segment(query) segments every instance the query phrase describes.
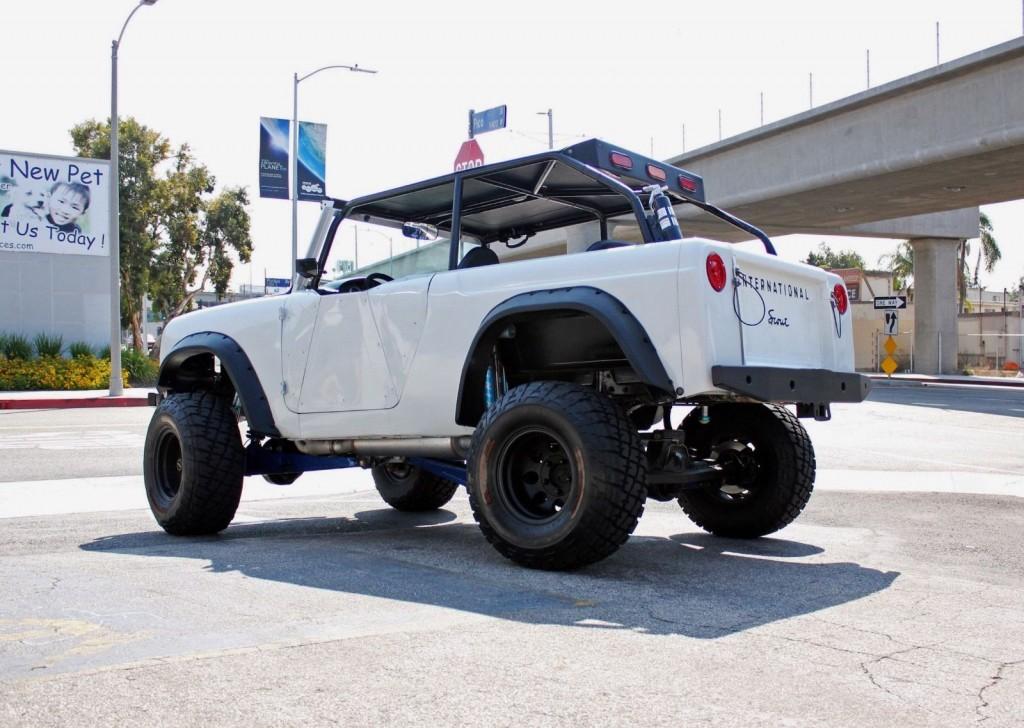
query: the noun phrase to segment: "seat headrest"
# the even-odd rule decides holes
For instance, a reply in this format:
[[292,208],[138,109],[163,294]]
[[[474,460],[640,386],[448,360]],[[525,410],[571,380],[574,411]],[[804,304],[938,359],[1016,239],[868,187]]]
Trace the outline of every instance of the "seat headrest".
[[480,246],[471,249],[462,259],[456,268],[463,269],[495,264],[499,264],[499,259],[496,253],[492,250],[488,248]]

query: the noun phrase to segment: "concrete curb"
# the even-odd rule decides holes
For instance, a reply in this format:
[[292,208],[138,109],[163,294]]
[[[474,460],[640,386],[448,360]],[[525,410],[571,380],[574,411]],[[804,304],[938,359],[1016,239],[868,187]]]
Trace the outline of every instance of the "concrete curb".
[[59,397],[0,399],[0,410],[31,409],[58,409],[81,408],[118,407],[134,407],[149,406],[148,398],[144,397],[108,397],[89,397],[85,398]]
[[1024,379],[1014,378],[999,379],[995,378],[973,379],[965,377],[961,378],[952,378],[925,376],[918,377],[908,376],[902,376],[891,378],[884,375],[868,374],[873,386],[897,386],[901,385],[922,386],[939,384],[944,385],[953,385],[995,387],[1024,388]]

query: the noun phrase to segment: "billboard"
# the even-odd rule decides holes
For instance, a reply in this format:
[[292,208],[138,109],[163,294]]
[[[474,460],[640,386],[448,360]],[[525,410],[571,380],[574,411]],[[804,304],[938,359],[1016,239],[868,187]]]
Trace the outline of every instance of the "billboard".
[[111,177],[108,161],[14,152],[0,151],[0,252],[70,254],[108,257],[110,225],[109,213]]
[[260,153],[259,186],[261,198],[289,199],[288,169],[289,157],[288,149],[290,122],[286,119],[260,117]]
[[321,202],[326,195],[325,186],[325,153],[327,128],[325,124],[321,124],[306,122],[299,122],[298,149],[298,200]]

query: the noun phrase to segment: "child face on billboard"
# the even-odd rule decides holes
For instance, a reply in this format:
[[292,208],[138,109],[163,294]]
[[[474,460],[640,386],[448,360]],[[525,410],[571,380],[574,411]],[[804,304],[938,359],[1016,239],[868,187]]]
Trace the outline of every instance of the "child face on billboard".
[[89,200],[87,188],[83,190],[77,189],[80,185],[57,184],[51,191],[49,201],[49,216],[56,225],[63,226],[74,222],[88,210]]

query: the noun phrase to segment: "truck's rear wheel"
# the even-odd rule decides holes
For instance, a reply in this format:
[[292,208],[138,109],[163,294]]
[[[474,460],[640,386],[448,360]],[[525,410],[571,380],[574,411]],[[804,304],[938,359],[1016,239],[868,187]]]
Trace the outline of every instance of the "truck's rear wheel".
[[458,486],[457,484],[404,462],[394,462],[372,467],[372,474],[377,490],[386,503],[398,511],[419,512],[439,509],[451,500]]
[[526,567],[545,569],[571,569],[594,563],[612,554],[628,539],[642,513],[646,496],[646,472],[641,441],[627,415],[609,398],[584,387],[560,382],[536,382],[513,388],[489,409],[475,431],[468,469],[470,505],[485,537],[501,554]]
[[724,468],[725,482],[710,488],[688,491],[678,499],[681,507],[695,524],[715,535],[738,538],[754,538],[780,530],[793,521],[804,508],[812,492],[815,473],[815,458],[813,448],[806,431],[795,416],[781,405],[727,403],[708,407],[709,423],[700,424],[701,408],[694,409],[681,424],[688,445],[700,459],[711,459]]
[[148,429],[144,452],[144,478],[147,497],[155,519],[164,530],[173,535],[197,535],[217,533],[227,527],[235,515],[241,496],[245,464],[245,456],[236,419],[228,401],[212,392],[195,392],[170,395],[156,409]]

